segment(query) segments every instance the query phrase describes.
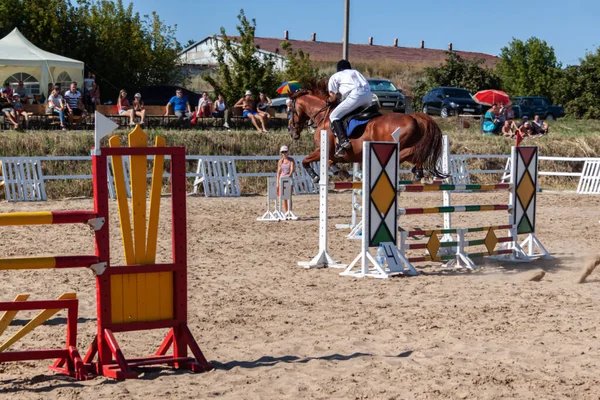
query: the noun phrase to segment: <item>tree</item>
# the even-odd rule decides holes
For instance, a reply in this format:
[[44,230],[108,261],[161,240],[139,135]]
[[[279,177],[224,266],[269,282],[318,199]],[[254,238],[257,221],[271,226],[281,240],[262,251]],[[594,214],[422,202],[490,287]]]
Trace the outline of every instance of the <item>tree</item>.
[[564,106],[568,114],[576,118],[600,118],[600,47],[594,52],[590,52],[581,60],[579,66],[569,66],[562,72],[561,76],[556,82],[554,89],[556,102]]
[[222,26],[220,30],[221,37],[214,36],[215,49],[213,53],[217,60],[218,65],[216,73],[212,76],[208,76],[204,79],[214,88],[216,92],[221,93],[229,104],[233,104],[243,95],[246,90],[251,90],[255,92],[261,91],[269,95],[274,94],[280,80],[276,73],[275,60],[270,54],[260,53],[254,40],[256,27],[256,21],[247,19],[242,8],[238,16],[239,24],[237,25],[238,37],[229,37]]
[[556,58],[553,47],[549,46],[546,42],[535,37],[531,37],[525,42],[513,38],[509,45],[501,48],[500,59],[496,69],[502,80],[502,84],[506,91],[512,96],[540,95],[552,98],[554,81],[559,77],[561,65]]
[[103,99],[116,98],[119,89],[134,90],[147,85],[173,83],[179,79],[178,56],[180,46],[175,37],[175,27],[165,25],[155,12],[148,16],[133,12],[132,2],[125,6],[122,0],[1,0],[0,5],[0,37],[5,36],[16,27],[35,45],[47,51],[83,61],[87,69],[96,73],[96,79],[101,87]]
[[486,89],[501,89],[501,82],[497,75],[490,69],[484,66],[485,60],[479,60],[473,61],[464,59],[454,52],[447,52],[447,58],[444,64],[439,67],[432,67],[424,69],[423,77],[417,81],[413,90],[413,109],[420,110],[423,98],[428,91],[435,87],[442,86],[446,86],[463,88],[468,90],[472,93]]
[[290,42],[285,41],[281,43],[281,47],[286,53],[286,68],[282,76],[282,80],[288,81],[293,80],[299,81],[300,83],[307,84],[318,81],[322,76],[319,72],[318,68],[311,65],[309,53],[303,51],[302,49],[294,50]]

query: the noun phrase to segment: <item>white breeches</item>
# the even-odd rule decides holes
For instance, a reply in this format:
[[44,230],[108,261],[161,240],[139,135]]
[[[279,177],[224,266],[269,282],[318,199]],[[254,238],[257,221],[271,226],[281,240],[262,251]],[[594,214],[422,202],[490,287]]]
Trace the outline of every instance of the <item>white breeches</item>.
[[342,118],[346,115],[360,107],[364,107],[368,106],[372,104],[372,93],[369,91],[359,90],[355,89],[349,93],[347,97],[331,112],[330,117],[331,122],[338,120]]

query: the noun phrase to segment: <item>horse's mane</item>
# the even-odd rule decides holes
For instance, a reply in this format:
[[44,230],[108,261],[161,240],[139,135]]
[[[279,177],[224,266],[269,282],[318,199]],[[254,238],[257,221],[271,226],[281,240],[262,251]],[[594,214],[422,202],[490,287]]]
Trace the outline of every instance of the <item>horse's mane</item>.
[[293,93],[289,97],[293,100],[299,97],[309,94],[320,97],[326,96],[328,93],[328,83],[327,79],[323,78],[324,79],[313,79],[303,84],[303,88]]

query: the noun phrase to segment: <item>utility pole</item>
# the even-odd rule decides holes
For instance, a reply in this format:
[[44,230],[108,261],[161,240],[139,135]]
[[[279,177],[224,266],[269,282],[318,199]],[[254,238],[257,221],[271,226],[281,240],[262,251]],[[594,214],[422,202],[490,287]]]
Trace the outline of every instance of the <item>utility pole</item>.
[[342,57],[344,60],[348,60],[349,33],[350,8],[350,0],[344,0],[344,11],[345,15],[344,24],[343,49],[343,53]]

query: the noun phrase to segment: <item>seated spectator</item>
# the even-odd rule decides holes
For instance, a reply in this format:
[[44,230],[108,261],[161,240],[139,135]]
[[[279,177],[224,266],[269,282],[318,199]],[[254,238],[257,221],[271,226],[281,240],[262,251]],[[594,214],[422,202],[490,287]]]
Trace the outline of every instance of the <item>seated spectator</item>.
[[62,88],[60,83],[56,83],[55,86],[58,90],[60,95],[61,94],[64,98],[64,94],[65,94],[63,89]]
[[19,128],[18,118],[14,108],[13,103],[10,97],[8,97],[8,90],[4,87],[0,89],[0,110],[8,119],[13,125],[15,129]]
[[[264,119],[260,117],[260,116],[256,110],[256,103],[250,90],[247,90],[245,94],[235,105],[235,107],[242,107],[243,113],[244,118],[248,117],[258,132],[268,132],[265,127]],[[262,131],[259,127],[258,120],[262,126]]]
[[169,116],[169,107],[173,104],[174,114],[178,117],[178,121],[181,126],[193,116],[187,96],[183,95],[183,91],[180,89],[176,89],[176,95],[172,97],[166,106],[166,111],[165,116]]
[[215,118],[224,118],[223,127],[229,129],[229,111],[226,105],[223,95],[219,94],[216,101],[213,104],[213,111],[212,116]]
[[198,106],[196,112],[196,117],[205,118],[210,116],[211,114],[211,107],[210,100],[208,96],[207,92],[203,92],[200,98],[199,99]]
[[14,93],[13,98],[13,105],[18,121],[20,117],[21,118],[23,119],[25,128],[28,128],[29,118],[29,117],[34,114],[27,112],[23,110],[23,104],[20,99],[20,95],[18,93]]
[[54,85],[51,83],[49,83],[47,87],[47,90],[45,95],[43,91],[40,96],[39,104],[46,104],[48,100],[48,97],[51,95],[54,88]]
[[135,124],[134,118],[135,114],[134,110],[130,106],[129,100],[126,98],[127,92],[123,89],[121,89],[119,95],[117,102],[117,108],[119,116],[124,116],[129,117],[129,125],[134,126]]
[[549,129],[548,124],[540,119],[539,115],[535,115],[532,124],[533,129],[536,134],[540,135],[544,135],[549,133]]
[[134,99],[132,107],[133,108],[134,116],[136,116],[140,117],[140,125],[144,125],[146,120],[145,115],[146,117],[146,111],[144,107],[144,103],[141,98],[142,97],[140,93],[136,93],[134,96]]
[[100,94],[100,90],[98,85],[94,82],[93,84],[92,82],[92,88],[89,93],[90,99],[89,112],[94,112],[96,108],[97,105],[101,105]]
[[8,81],[5,81],[3,87],[7,93],[7,97],[10,99],[12,99],[13,95],[13,91]]
[[77,82],[72,82],[70,86],[70,90],[66,91],[64,95],[65,102],[67,106],[69,122],[72,123],[73,121],[73,116],[80,116],[82,121],[87,117],[87,112],[83,104],[82,94],[77,90]]
[[500,121],[497,116],[498,112],[498,108],[496,104],[493,104],[491,108],[485,113],[484,118],[484,122],[483,127],[484,133],[489,135],[496,134],[501,127]]
[[271,99],[266,96],[263,92],[260,92],[259,96],[259,100],[257,106],[257,110],[260,116],[264,118],[265,124],[268,123],[271,118],[271,116],[268,112],[268,110],[272,103]]
[[507,113],[507,109],[504,103],[499,103],[498,108],[497,118],[500,122],[501,125],[503,125],[507,118],[506,113]]
[[529,137],[533,136],[534,133],[533,129],[531,125],[528,121],[524,121],[520,126],[519,128],[519,132],[520,132],[522,137]]
[[58,88],[54,87],[52,90],[48,98],[48,106],[46,110],[47,113],[55,114],[59,116],[61,128],[64,132],[66,130],[65,123],[65,117],[66,105],[64,99],[61,95]]
[[508,120],[505,120],[501,130],[502,136],[507,137],[513,138],[514,136],[515,131],[513,131],[511,124],[512,123]]
[[19,80],[17,88],[14,90],[13,97],[15,93],[19,95],[20,97],[20,102],[24,104],[29,104],[29,100],[30,98],[28,95],[28,91],[21,80],[20,82]]

